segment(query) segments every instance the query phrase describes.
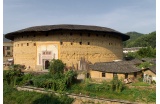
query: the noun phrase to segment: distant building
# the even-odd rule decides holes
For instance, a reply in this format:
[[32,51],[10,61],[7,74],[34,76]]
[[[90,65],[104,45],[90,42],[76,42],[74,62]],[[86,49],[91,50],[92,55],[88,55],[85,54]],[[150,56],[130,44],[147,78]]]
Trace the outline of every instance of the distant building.
[[3,62],[4,64],[8,64],[9,62],[13,61],[13,42],[3,42]]
[[154,66],[156,65],[152,66],[148,68],[143,69],[143,76],[147,76],[146,75],[150,77],[151,77],[152,82],[153,81],[156,81],[156,66]]
[[153,81],[156,81],[156,58],[142,58],[142,61],[144,62],[148,62],[153,65],[147,68],[142,69],[143,71],[143,76],[147,76],[146,75],[151,77],[152,82]]
[[136,52],[140,50],[138,49],[144,48],[146,47],[132,47],[130,48],[123,48],[123,53],[134,52]]

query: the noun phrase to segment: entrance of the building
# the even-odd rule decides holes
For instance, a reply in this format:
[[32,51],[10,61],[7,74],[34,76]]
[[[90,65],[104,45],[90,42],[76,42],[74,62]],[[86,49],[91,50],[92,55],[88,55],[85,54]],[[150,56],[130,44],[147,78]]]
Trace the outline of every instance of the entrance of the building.
[[45,62],[45,69],[48,69],[49,67],[49,61],[47,59]]

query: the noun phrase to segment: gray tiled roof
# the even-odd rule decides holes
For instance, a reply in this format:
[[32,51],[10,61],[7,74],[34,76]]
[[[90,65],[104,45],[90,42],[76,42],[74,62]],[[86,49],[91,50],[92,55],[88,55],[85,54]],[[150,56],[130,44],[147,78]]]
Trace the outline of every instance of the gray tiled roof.
[[34,32],[42,32],[56,30],[75,30],[86,31],[90,32],[88,31],[101,32],[107,32],[116,33],[116,34],[121,36],[124,41],[129,39],[131,37],[127,35],[119,32],[115,30],[105,27],[96,26],[84,25],[76,25],[66,24],[62,24],[60,25],[52,25],[36,26],[27,28],[13,32],[9,33],[5,35],[5,38],[13,40],[14,36],[21,33]]
[[152,71],[152,72],[156,74],[156,65],[154,65],[148,68]]
[[90,65],[90,69],[98,71],[106,72],[117,73],[129,73],[141,71],[141,69],[135,66],[137,65],[134,65],[142,62],[137,60],[133,60],[131,61],[126,61],[112,62],[106,62],[96,63],[92,65]]

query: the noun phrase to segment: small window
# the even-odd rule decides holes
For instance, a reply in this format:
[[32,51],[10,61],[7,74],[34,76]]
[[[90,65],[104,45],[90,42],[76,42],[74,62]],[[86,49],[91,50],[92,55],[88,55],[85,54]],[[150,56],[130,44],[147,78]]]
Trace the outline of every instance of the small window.
[[82,45],[82,42],[79,42],[80,45]]
[[45,36],[46,36],[47,38],[48,34],[47,32]]
[[102,73],[102,77],[105,77],[105,73],[103,71]]
[[10,50],[10,47],[8,46],[7,45],[6,50]]
[[9,52],[7,52],[7,55],[11,55],[11,53]]
[[27,46],[29,46],[29,43],[27,43]]
[[134,76],[136,79],[137,75],[137,72],[134,72]]
[[60,42],[60,45],[63,45],[63,42]]
[[90,42],[88,42],[88,45],[90,45]]
[[34,46],[36,46],[36,43],[34,43]]
[[88,33],[88,37],[90,37],[90,33]]
[[90,74],[88,72],[87,74],[87,78],[90,78]]
[[128,77],[128,73],[125,73],[125,79],[129,78]]

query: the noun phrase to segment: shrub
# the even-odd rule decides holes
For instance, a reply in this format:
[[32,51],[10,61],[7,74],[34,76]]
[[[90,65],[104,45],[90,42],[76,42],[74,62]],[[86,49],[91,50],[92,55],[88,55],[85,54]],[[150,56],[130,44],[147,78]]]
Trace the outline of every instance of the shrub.
[[49,70],[51,74],[59,73],[63,73],[65,65],[61,60],[57,59],[58,60],[52,59],[50,63]]
[[151,66],[152,66],[152,64],[148,62],[144,62],[142,63],[137,67],[141,68],[144,67],[142,68],[147,68]]
[[118,76],[116,75],[110,83],[111,83],[110,87],[111,85],[110,90],[111,91],[121,92],[125,87],[123,83],[119,80],[118,81]]
[[71,70],[70,70],[66,72],[65,75],[65,79],[64,79],[67,87],[69,87],[76,81],[77,77],[77,73],[75,71]]
[[33,83],[31,79],[33,78],[33,75],[29,73],[28,74],[24,74],[24,75],[20,77],[16,77],[15,82],[16,85],[33,85]]
[[10,84],[14,85],[14,83],[17,77],[20,77],[24,75],[21,71],[22,70],[18,70],[14,69],[15,70],[7,70],[2,72],[4,72],[3,76],[3,80],[7,82],[7,84],[9,84],[10,86]]

